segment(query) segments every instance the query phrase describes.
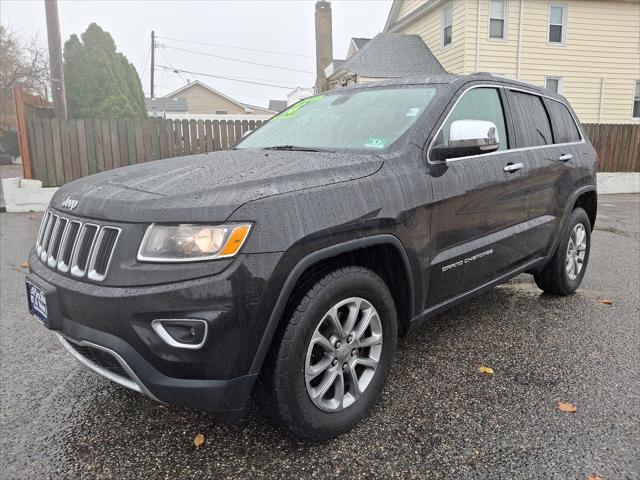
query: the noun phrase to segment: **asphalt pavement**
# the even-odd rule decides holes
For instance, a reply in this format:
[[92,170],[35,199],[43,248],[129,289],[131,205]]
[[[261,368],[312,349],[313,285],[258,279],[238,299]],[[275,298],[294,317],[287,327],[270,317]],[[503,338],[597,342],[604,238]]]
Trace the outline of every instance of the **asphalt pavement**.
[[[589,267],[581,289],[573,296],[561,298],[542,294],[526,274],[438,317],[416,333],[401,340],[388,385],[381,400],[369,417],[352,431],[331,442],[315,445],[296,442],[279,431],[251,405],[245,421],[227,426],[202,413],[159,404],[101,378],[77,363],[26,310],[23,263],[35,238],[41,214],[0,214],[1,313],[0,328],[0,479],[79,478],[200,478],[505,478],[585,479],[594,474],[606,479],[640,479],[640,196],[634,195],[601,196]],[[576,406],[575,414],[559,411],[559,401]],[[205,443],[196,449],[192,441],[197,434],[205,435]],[[481,365],[493,368],[493,376],[478,372]]]

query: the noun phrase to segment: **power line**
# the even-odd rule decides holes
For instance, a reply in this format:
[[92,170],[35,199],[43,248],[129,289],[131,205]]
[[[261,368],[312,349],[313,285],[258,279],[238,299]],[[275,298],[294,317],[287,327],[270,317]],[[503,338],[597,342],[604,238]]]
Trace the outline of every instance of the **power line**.
[[315,56],[285,52],[278,51],[257,49],[251,48],[241,47],[229,45],[204,42],[179,39],[167,37],[156,37],[162,39],[187,43],[204,45],[225,48],[257,52],[263,53],[267,53],[300,57],[311,58],[315,58]]
[[172,71],[176,73],[182,72],[183,73],[221,79],[229,80],[238,82],[272,87],[290,90],[292,88],[289,86],[278,85],[272,84],[252,81],[246,80],[241,80],[237,78],[223,76],[204,73],[191,71],[187,70],[174,68],[161,65],[157,65],[158,68],[162,68],[166,70]]
[[311,74],[315,72],[303,70],[290,68],[267,64],[232,58],[201,52],[175,47],[167,46],[169,45],[157,45],[166,48],[183,52],[201,55],[216,58],[232,61],[254,65],[277,69],[290,71]]
[[159,51],[160,53],[163,58],[167,63],[175,72],[185,83],[188,83],[186,79],[176,70],[168,59],[160,49]]
[[[287,84],[294,88],[300,85],[297,83],[285,81],[282,81],[278,79],[267,79],[263,78],[249,77],[234,76],[232,77],[226,77],[232,80],[246,80],[262,82],[274,82],[278,83],[283,86]],[[161,52],[162,56],[166,61],[169,66],[173,69],[175,69],[172,64],[165,55]],[[180,75],[180,76],[186,83],[186,80]],[[179,75],[179,72],[175,72],[175,73]]]
[[143,80],[146,69],[151,51],[151,48],[149,48],[145,59],[142,72],[140,77],[141,81]]

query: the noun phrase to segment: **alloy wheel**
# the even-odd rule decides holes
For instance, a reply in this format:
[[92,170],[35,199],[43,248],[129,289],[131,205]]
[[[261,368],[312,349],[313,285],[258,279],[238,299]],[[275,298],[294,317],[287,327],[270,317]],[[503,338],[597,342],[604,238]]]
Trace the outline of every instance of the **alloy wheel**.
[[378,312],[372,304],[363,298],[353,297],[338,302],[325,314],[318,324],[312,336],[307,349],[305,364],[305,380],[307,392],[313,403],[324,412],[339,412],[354,404],[364,393],[374,377],[382,351],[383,334],[381,321]]
[[574,226],[567,246],[566,265],[566,271],[569,278],[572,281],[576,279],[582,270],[586,254],[587,244],[587,236],[585,226],[581,223],[579,223]]

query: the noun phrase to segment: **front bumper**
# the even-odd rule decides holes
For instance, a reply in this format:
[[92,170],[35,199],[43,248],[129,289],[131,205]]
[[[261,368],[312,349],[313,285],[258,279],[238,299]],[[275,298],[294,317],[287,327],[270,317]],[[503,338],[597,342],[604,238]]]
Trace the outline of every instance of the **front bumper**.
[[[43,265],[33,252],[30,257],[31,281],[45,290],[49,307],[50,325],[66,349],[85,366],[119,384],[162,402],[214,413],[232,420],[241,413],[258,374],[250,370],[267,319],[261,311],[261,301],[269,278],[279,258],[279,254],[242,255],[222,273],[198,279],[174,283],[130,288],[110,287],[82,282],[61,275]],[[208,321],[208,333],[204,346],[198,350],[178,349],[167,344],[152,330],[151,321],[157,318],[199,318]]]

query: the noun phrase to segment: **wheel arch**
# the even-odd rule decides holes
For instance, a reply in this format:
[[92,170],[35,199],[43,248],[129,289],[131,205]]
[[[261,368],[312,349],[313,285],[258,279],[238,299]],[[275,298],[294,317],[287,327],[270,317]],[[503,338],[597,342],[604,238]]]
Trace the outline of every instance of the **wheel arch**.
[[[399,331],[405,332],[414,313],[415,297],[414,284],[411,266],[405,247],[396,236],[389,234],[380,234],[351,240],[314,251],[298,261],[287,277],[269,317],[266,327],[251,365],[250,373],[260,373],[264,360],[276,337],[276,333],[284,320],[287,307],[295,297],[295,290],[301,281],[310,281],[325,273],[331,268],[346,264],[363,266],[370,269],[382,277],[390,290],[398,311]],[[375,267],[373,260],[375,253],[384,253],[385,251],[395,256],[399,263],[391,262]],[[397,273],[400,268],[404,275],[397,281],[389,283],[389,276]]]
[[595,225],[597,213],[597,194],[595,188],[594,189],[588,190],[581,193],[575,198],[571,211],[575,210],[577,208],[583,208],[586,212],[589,218],[591,230],[593,230]]
[[553,256],[558,246],[562,232],[572,213],[575,208],[587,206],[588,210],[585,209],[590,220],[592,230],[595,223],[597,208],[597,193],[595,185],[585,185],[575,190],[567,203],[563,216],[562,221],[550,245],[544,260],[541,265],[528,273],[539,272],[548,262]]

